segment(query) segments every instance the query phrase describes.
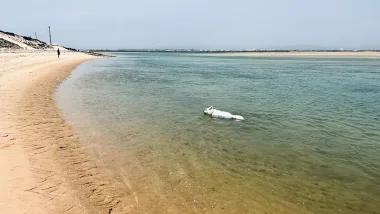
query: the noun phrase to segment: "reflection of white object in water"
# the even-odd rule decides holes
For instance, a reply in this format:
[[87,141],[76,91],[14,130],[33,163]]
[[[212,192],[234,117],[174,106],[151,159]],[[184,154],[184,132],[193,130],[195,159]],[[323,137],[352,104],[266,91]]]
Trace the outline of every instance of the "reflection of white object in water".
[[242,116],[238,115],[232,115],[231,113],[214,109],[213,106],[211,106],[205,110],[204,111],[205,114],[208,114],[212,116],[212,117],[221,118],[229,119],[244,120],[244,118]]

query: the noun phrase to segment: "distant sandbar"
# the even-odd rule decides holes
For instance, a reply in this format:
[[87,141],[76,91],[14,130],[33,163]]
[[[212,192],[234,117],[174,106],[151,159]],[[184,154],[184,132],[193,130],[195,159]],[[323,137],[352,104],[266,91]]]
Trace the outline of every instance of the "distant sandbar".
[[291,51],[289,52],[236,52],[222,53],[218,53],[206,54],[209,55],[216,55],[221,56],[219,55],[228,56],[265,56],[286,57],[350,57],[357,58],[355,57],[366,58],[380,58],[380,52],[372,51],[363,51],[353,52],[355,51],[350,52],[346,51],[338,52],[321,52],[303,51],[305,52],[299,51]]

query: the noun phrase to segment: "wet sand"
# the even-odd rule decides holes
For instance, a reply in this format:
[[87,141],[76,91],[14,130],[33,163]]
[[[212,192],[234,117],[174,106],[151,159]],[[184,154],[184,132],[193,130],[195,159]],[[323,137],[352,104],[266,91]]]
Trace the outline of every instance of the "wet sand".
[[137,202],[126,182],[115,176],[87,152],[70,126],[62,118],[61,113],[56,107],[54,100],[54,95],[56,88],[77,66],[86,61],[97,58],[86,54],[69,52],[62,54],[61,59],[57,59],[54,51],[44,53],[0,53],[0,95],[1,99],[0,112],[0,175],[0,213],[125,213],[131,210]]

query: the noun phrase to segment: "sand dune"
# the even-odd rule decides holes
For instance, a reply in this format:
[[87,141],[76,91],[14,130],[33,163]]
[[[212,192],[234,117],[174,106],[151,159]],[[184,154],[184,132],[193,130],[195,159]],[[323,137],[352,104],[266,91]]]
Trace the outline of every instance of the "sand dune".
[[54,44],[50,45],[44,42],[37,39],[31,38],[32,37],[18,35],[14,33],[2,31],[0,30],[0,52],[9,51],[44,51],[48,50],[53,51],[57,50],[58,48],[62,51],[67,51],[68,49],[60,45]]
[[54,53],[37,53],[0,53],[0,95],[1,99],[0,112],[0,175],[0,213],[111,213],[125,213],[134,207],[135,199],[126,185],[89,155],[70,126],[62,118],[60,111],[56,108],[53,97],[57,85],[62,81],[80,64],[95,57],[79,53],[65,53],[59,60]]
[[[51,49],[51,47],[47,44],[46,43],[36,39],[34,39],[30,37],[18,35],[13,33],[9,32],[0,31],[0,37],[3,41],[8,43],[13,44],[13,47],[8,45],[4,46],[5,48],[9,48],[16,49],[21,48],[25,50],[47,49]],[[2,46],[0,42],[0,49],[4,47]]]

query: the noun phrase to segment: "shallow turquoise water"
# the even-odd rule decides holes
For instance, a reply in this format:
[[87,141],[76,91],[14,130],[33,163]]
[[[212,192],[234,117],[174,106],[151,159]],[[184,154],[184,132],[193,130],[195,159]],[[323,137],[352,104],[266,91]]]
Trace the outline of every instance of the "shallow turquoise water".
[[[146,53],[133,54],[117,54],[116,58],[102,59],[88,62],[80,66],[59,88],[57,95],[58,106],[63,109],[64,115],[79,133],[86,145],[96,148],[100,159],[131,182],[140,197],[140,210],[150,211],[155,203],[161,212],[173,209],[178,211],[239,213],[256,211],[260,213],[271,212],[360,213],[378,213],[380,207],[380,59],[339,58],[237,57],[219,55]],[[246,120],[238,121],[215,119],[203,115],[203,110],[211,105],[218,109],[242,115]]]

